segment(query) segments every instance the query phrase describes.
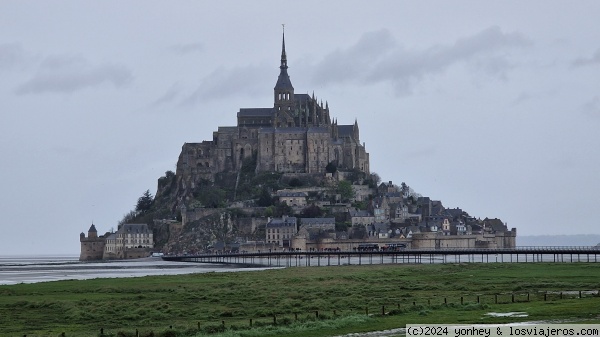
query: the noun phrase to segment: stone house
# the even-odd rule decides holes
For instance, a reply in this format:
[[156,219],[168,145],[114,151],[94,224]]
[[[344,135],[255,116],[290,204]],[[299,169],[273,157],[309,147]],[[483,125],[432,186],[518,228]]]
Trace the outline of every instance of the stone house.
[[154,246],[152,231],[149,229],[147,224],[124,224],[114,233],[112,233],[106,237],[106,242],[103,257],[103,259],[125,259],[140,258],[149,256]]
[[300,218],[300,229],[304,228],[311,229],[318,229],[326,231],[335,231],[335,218]]
[[88,231],[87,238],[84,233],[80,233],[81,250],[80,261],[91,260],[116,259],[128,259],[141,258],[150,256],[154,247],[153,234],[146,224],[125,224],[120,227],[117,232],[107,234],[98,237],[96,228],[93,224]]
[[286,248],[290,247],[291,240],[296,234],[298,230],[297,227],[297,218],[284,216],[284,217],[276,219],[272,219],[265,225],[266,239],[266,243],[272,243],[279,247],[283,247]]
[[375,220],[374,216],[372,214],[365,210],[359,210],[353,209],[355,210],[350,210],[348,211],[348,215],[350,218],[351,224],[352,226],[359,225],[365,225],[372,224]]
[[277,191],[277,196],[280,203],[284,203],[291,207],[305,207],[307,204],[307,193],[303,192],[297,192],[291,191],[283,190],[281,191]]

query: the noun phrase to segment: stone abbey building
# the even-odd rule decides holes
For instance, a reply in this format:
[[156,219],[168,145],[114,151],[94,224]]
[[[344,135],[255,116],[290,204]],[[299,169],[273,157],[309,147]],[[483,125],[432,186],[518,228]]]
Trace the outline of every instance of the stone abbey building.
[[204,179],[214,181],[215,174],[223,172],[237,172],[249,158],[256,158],[256,172],[273,171],[288,173],[302,173],[307,174],[324,173],[327,165],[334,162],[340,170],[357,170],[369,174],[369,155],[365,149],[365,145],[360,143],[359,128],[357,121],[350,125],[338,125],[337,120],[331,118],[328,103],[318,102],[314,95],[302,94],[295,94],[288,72],[287,60],[285,48],[285,36],[283,36],[280,69],[280,73],[274,88],[274,107],[262,108],[241,108],[237,114],[237,126],[223,126],[213,133],[212,140],[195,143],[184,143],[177,165],[177,176],[187,177],[193,181]]

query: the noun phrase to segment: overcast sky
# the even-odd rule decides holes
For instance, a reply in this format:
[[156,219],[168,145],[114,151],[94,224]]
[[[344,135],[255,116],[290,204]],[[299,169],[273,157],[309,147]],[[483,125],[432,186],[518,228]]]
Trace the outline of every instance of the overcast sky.
[[286,45],[290,75],[296,93],[310,93],[329,103],[331,115],[344,125],[359,121],[361,138],[370,154],[372,171],[398,184],[404,181],[420,194],[442,201],[445,207],[460,207],[476,217],[498,217],[523,235],[550,234],[600,234],[597,213],[600,188],[600,7],[599,1],[541,1],[249,1],[43,1],[0,1],[0,176],[3,180],[0,201],[0,255],[32,253],[79,253],[79,234],[93,222],[101,233],[113,229],[147,188],[155,194],[157,178],[174,168],[183,143],[210,140],[218,126],[235,125],[238,108],[270,107],[279,66],[282,22],[286,24]]

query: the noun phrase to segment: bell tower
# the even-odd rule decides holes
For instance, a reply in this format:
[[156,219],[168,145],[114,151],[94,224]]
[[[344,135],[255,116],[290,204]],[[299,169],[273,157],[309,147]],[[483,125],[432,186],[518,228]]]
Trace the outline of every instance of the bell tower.
[[283,28],[282,49],[280,65],[280,73],[274,89],[274,101],[275,117],[273,120],[273,127],[290,127],[295,126],[294,113],[295,108],[294,95],[294,89],[287,71],[288,68],[287,63],[287,58],[285,48],[285,37],[284,24]]

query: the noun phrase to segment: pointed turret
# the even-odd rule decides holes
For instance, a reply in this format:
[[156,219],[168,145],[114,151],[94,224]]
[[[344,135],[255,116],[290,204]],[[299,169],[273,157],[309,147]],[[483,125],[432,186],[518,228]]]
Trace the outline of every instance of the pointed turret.
[[96,238],[97,236],[97,230],[93,222],[88,231],[88,238]]

